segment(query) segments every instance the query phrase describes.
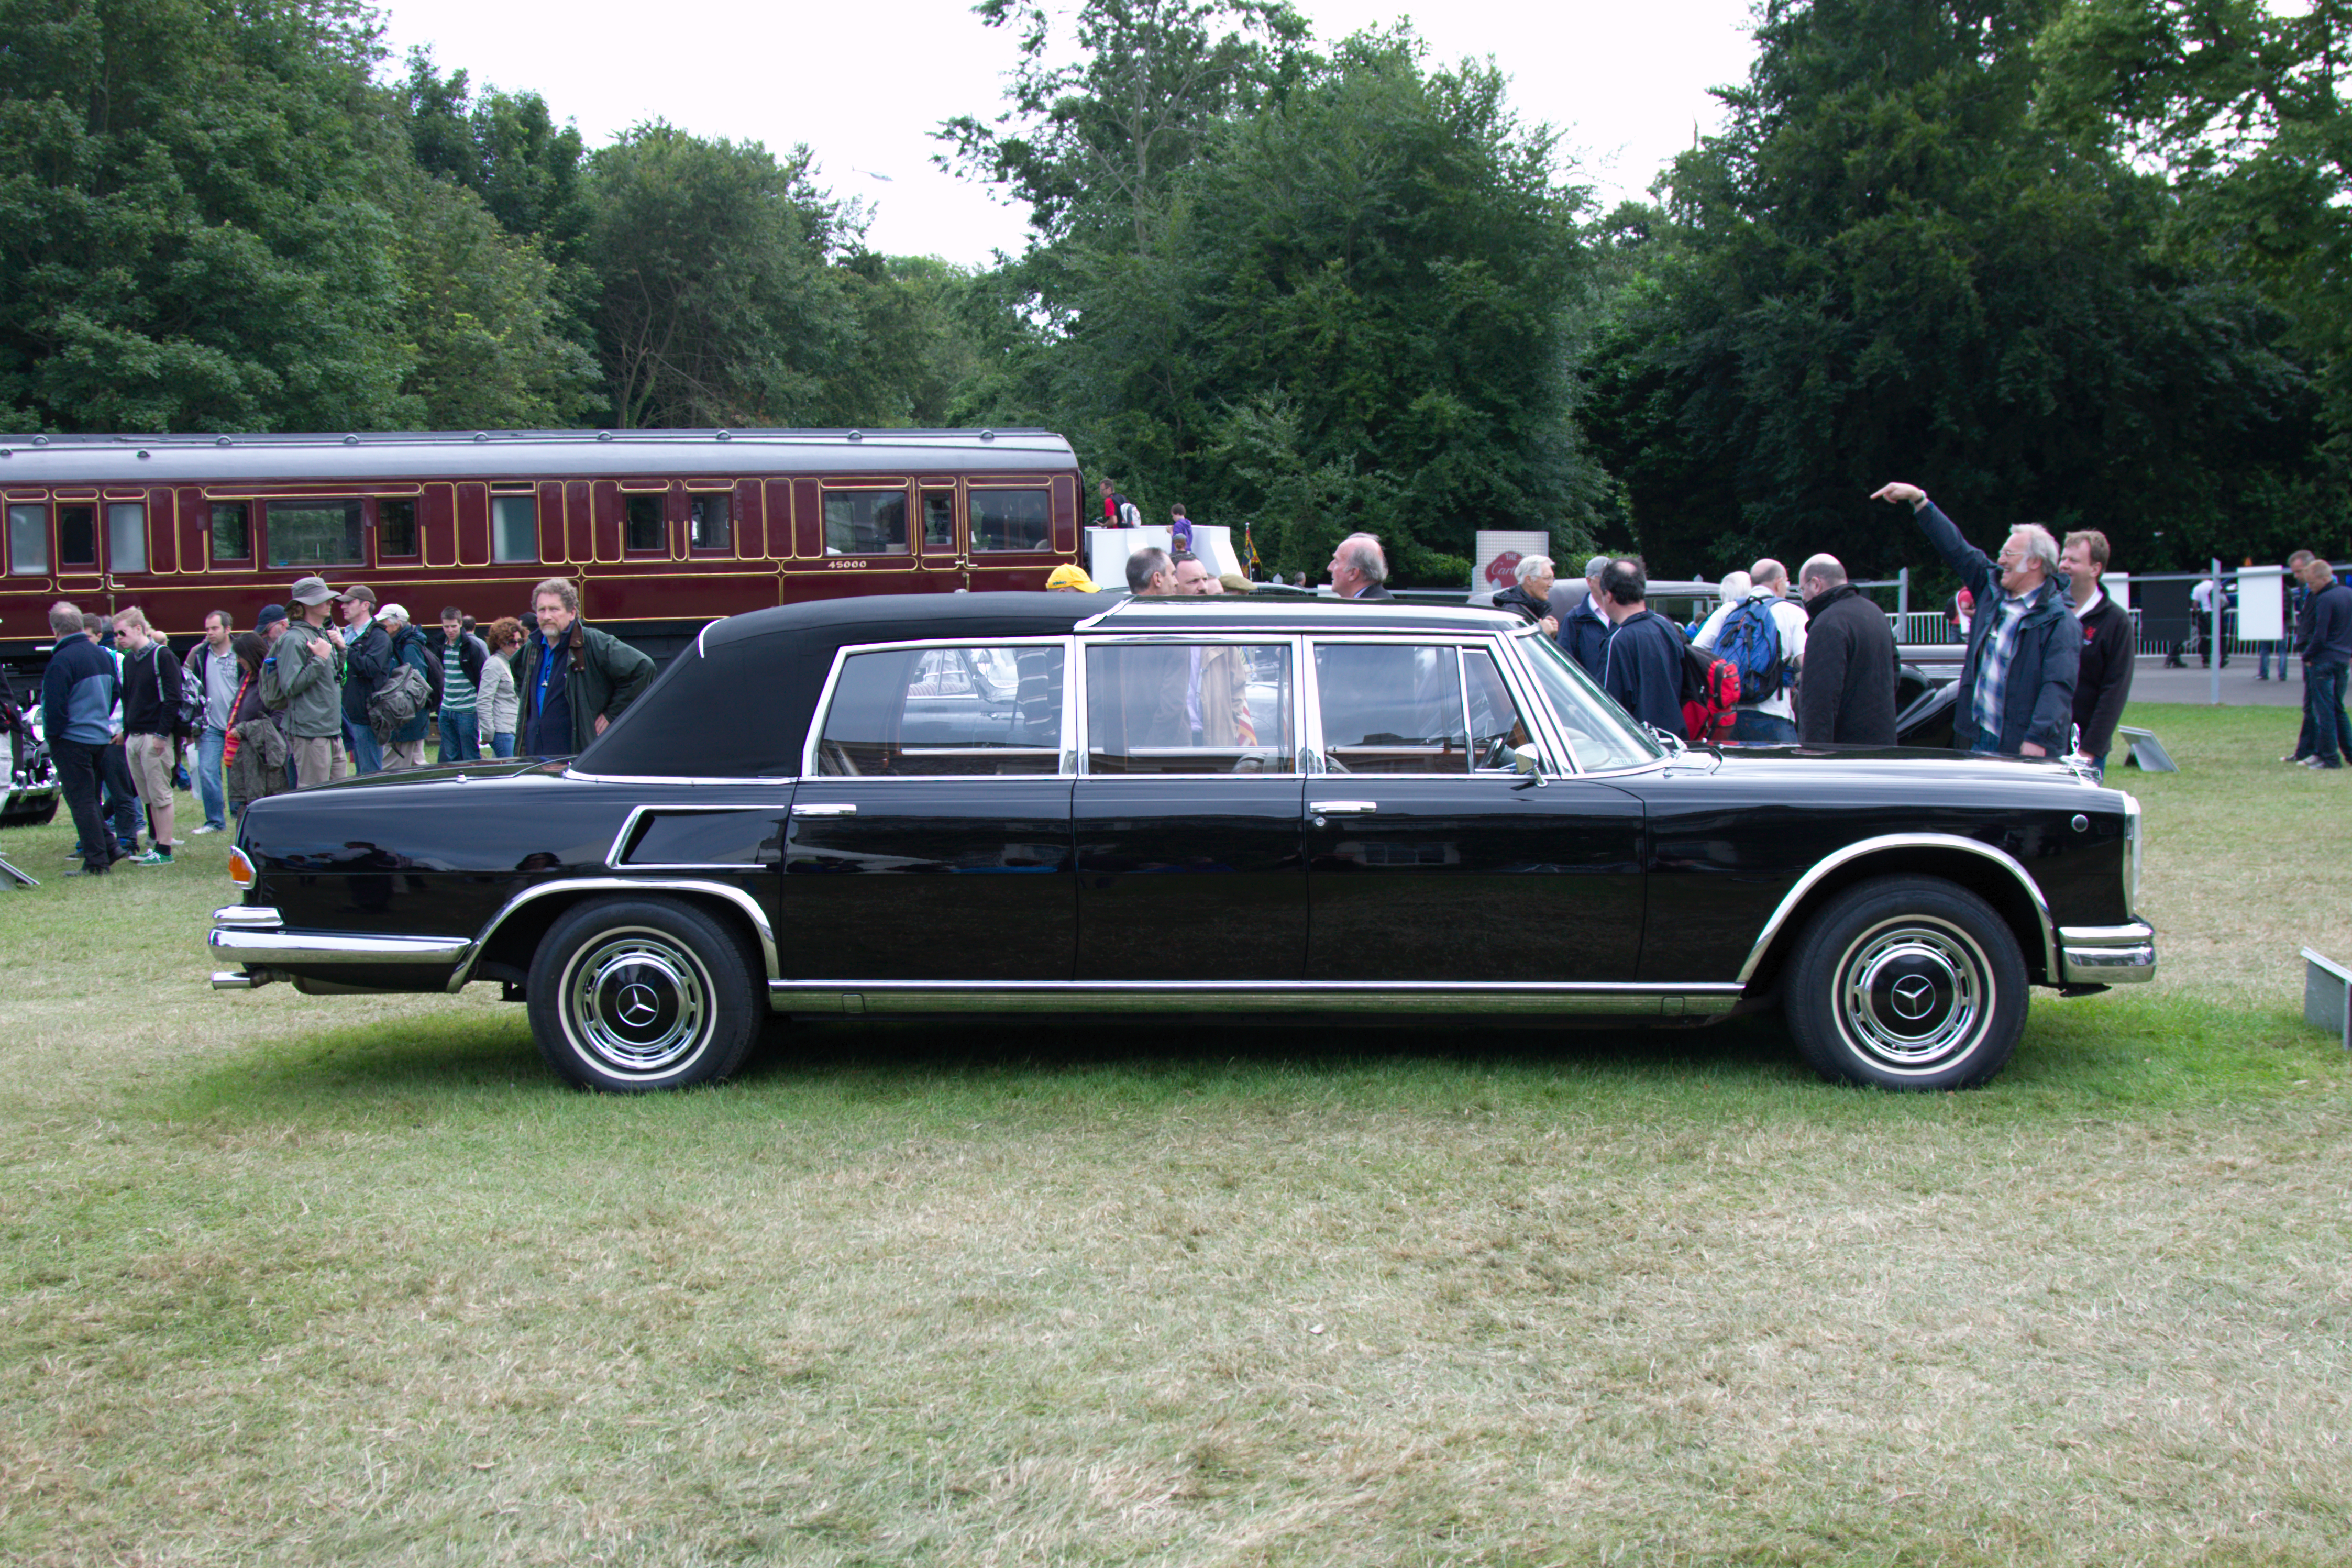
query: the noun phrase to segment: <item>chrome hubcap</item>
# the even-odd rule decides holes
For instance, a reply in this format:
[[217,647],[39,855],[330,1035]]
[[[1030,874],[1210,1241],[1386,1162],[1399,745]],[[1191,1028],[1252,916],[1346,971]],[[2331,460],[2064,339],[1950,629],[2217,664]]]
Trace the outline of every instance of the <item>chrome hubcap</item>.
[[1916,915],[1875,928],[1852,943],[1839,964],[1838,1005],[1841,1024],[1850,1042],[1882,1067],[1894,1071],[1921,1073],[1935,1070],[1972,1048],[1981,1037],[1992,1005],[1990,963],[1973,941],[1956,928]]
[[607,932],[574,960],[563,996],[573,1037],[601,1065],[619,1074],[644,1075],[664,1072],[693,1056],[704,1045],[711,1027],[710,984],[693,953],[657,931]]

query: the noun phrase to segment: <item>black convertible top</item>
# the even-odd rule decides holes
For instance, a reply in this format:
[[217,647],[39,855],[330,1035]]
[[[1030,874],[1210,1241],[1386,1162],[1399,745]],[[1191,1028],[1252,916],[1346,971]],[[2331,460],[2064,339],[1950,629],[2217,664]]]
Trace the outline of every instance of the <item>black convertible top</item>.
[[765,609],[714,623],[672,661],[650,689],[576,759],[578,772],[606,775],[727,778],[793,775],[811,715],[837,649],[844,645],[933,639],[1064,636],[1081,625],[1112,632],[1328,630],[1336,622],[1396,631],[1486,631],[1522,624],[1515,614],[1477,609],[1297,597],[1196,597],[1138,600],[1109,594],[987,593],[853,596]]

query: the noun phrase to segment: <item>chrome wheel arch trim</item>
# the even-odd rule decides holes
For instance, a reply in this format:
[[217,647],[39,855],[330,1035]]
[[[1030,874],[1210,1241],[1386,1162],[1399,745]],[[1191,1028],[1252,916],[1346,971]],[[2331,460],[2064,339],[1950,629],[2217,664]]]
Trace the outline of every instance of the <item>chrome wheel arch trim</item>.
[[1808,896],[1830,875],[1860,858],[1891,850],[1928,848],[1956,850],[1976,855],[2005,869],[2027,896],[2038,918],[2046,984],[2058,984],[2061,973],[2054,921],[2047,900],[2025,867],[2004,850],[1974,839],[1946,834],[1898,834],[1875,837],[1847,845],[1815,862],[1785,894],[1756,939],[1737,976],[1743,987],[1751,980],[1768,951]]
[[759,940],[769,981],[781,977],[772,921],[755,898],[744,889],[723,882],[703,879],[622,877],[588,877],[546,881],[523,889],[509,900],[474,938],[446,986],[454,994],[468,982],[482,954],[501,926],[520,909],[542,898],[567,893],[685,893],[717,897],[730,902],[750,919]]

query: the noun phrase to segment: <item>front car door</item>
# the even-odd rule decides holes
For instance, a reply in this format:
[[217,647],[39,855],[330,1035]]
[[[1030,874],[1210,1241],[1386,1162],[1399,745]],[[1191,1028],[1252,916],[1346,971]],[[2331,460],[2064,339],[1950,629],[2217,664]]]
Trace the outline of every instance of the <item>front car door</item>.
[[1311,921],[1306,978],[1312,982],[1599,983],[1629,981],[1637,972],[1643,912],[1643,805],[1628,793],[1569,771],[1545,751],[1517,671],[1484,639],[1360,636],[1310,638],[1312,754],[1304,805]]
[[793,795],[778,948],[785,976],[799,981],[1066,981],[1071,975],[1076,925],[1071,826],[1066,637],[846,647],[837,655]]

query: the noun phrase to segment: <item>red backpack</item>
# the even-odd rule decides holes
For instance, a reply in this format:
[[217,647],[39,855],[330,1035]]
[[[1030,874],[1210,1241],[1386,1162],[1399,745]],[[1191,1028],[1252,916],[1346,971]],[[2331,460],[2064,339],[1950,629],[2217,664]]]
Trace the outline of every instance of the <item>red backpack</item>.
[[1730,740],[1741,689],[1740,675],[1735,665],[1692,643],[1685,641],[1681,696],[1685,730],[1693,745],[1722,744]]

